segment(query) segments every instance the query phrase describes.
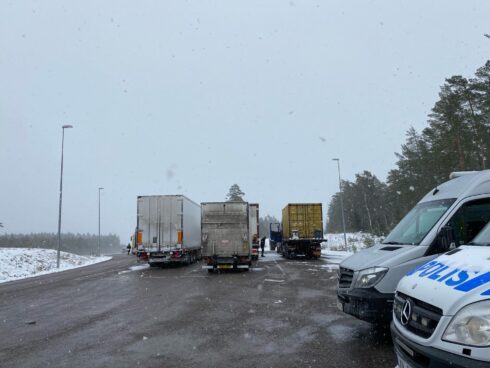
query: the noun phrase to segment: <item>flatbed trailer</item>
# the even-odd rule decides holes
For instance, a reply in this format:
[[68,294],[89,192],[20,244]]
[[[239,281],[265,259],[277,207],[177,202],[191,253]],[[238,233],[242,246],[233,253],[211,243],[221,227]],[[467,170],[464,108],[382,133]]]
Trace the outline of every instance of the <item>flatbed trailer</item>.
[[316,259],[321,256],[321,244],[324,240],[323,237],[322,203],[295,203],[289,204],[282,210],[282,241],[280,247],[280,253],[287,258],[304,257]]

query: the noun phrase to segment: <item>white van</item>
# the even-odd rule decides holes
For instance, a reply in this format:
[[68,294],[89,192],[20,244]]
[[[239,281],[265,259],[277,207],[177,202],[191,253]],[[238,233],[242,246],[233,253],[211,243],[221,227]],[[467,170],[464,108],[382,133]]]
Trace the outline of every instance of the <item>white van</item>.
[[391,329],[400,368],[415,367],[469,367],[473,368],[490,367],[490,223],[475,238],[472,243],[453,250],[411,271],[400,282],[396,291]]
[[471,241],[490,220],[490,169],[485,171],[452,173],[449,180],[430,191],[401,221],[386,238],[383,243],[367,249],[349,257],[340,264],[337,292],[339,309],[362,320],[374,323],[388,323],[392,317],[394,292],[399,281],[409,271],[435,258],[440,254]]

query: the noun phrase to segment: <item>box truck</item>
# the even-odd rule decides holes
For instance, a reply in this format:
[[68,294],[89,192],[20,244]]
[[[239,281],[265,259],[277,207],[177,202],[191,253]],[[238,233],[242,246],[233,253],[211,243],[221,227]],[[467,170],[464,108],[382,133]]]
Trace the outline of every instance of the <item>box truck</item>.
[[138,252],[140,256],[146,258],[151,266],[180,263],[189,264],[201,258],[200,228],[201,224],[201,210],[199,205],[183,195],[155,195],[151,196],[137,196],[137,226],[135,235],[138,245]]
[[[411,270],[435,258],[440,254],[470,242],[490,220],[490,170],[476,172],[459,172],[450,174],[450,180],[437,186],[424,196],[419,202],[400,222],[390,233],[383,242],[346,258],[340,265],[337,292],[339,310],[365,321],[377,324],[386,324],[391,321],[395,289],[401,278]],[[450,243],[446,240],[449,236],[453,239]]]
[[318,258],[321,256],[321,244],[324,240],[323,237],[322,203],[296,203],[288,204],[282,211],[282,241],[280,245],[280,252],[284,257],[289,258],[299,257]]
[[251,265],[252,257],[252,247],[249,239],[250,235],[249,222],[250,218],[249,211],[249,204],[246,202],[210,202],[201,204],[201,234],[203,265],[202,267],[210,272],[216,269],[243,269],[248,270]]
[[451,251],[409,272],[398,284],[394,300],[393,321],[391,325],[392,336],[400,368],[422,367],[490,367],[490,225],[487,225],[472,241],[470,245],[465,245]]

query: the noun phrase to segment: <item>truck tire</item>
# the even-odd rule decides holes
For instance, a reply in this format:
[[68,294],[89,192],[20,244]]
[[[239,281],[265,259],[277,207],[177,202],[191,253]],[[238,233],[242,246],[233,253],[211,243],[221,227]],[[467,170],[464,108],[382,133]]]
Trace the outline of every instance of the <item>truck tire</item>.
[[214,271],[214,269],[207,269],[208,273],[213,273]]
[[149,262],[149,266],[152,267],[157,267],[157,264],[153,262]]

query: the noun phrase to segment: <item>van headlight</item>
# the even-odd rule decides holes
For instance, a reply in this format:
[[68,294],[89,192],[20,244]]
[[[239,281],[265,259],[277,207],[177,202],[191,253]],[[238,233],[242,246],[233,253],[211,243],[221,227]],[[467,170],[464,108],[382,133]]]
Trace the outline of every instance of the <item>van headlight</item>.
[[444,332],[442,339],[445,341],[465,345],[469,345],[479,347],[490,347],[490,300],[485,300],[487,301],[478,302],[469,305],[461,309],[453,318]]
[[378,283],[384,276],[388,270],[388,268],[380,267],[374,267],[359,271],[354,287],[355,288],[368,288],[372,287]]

